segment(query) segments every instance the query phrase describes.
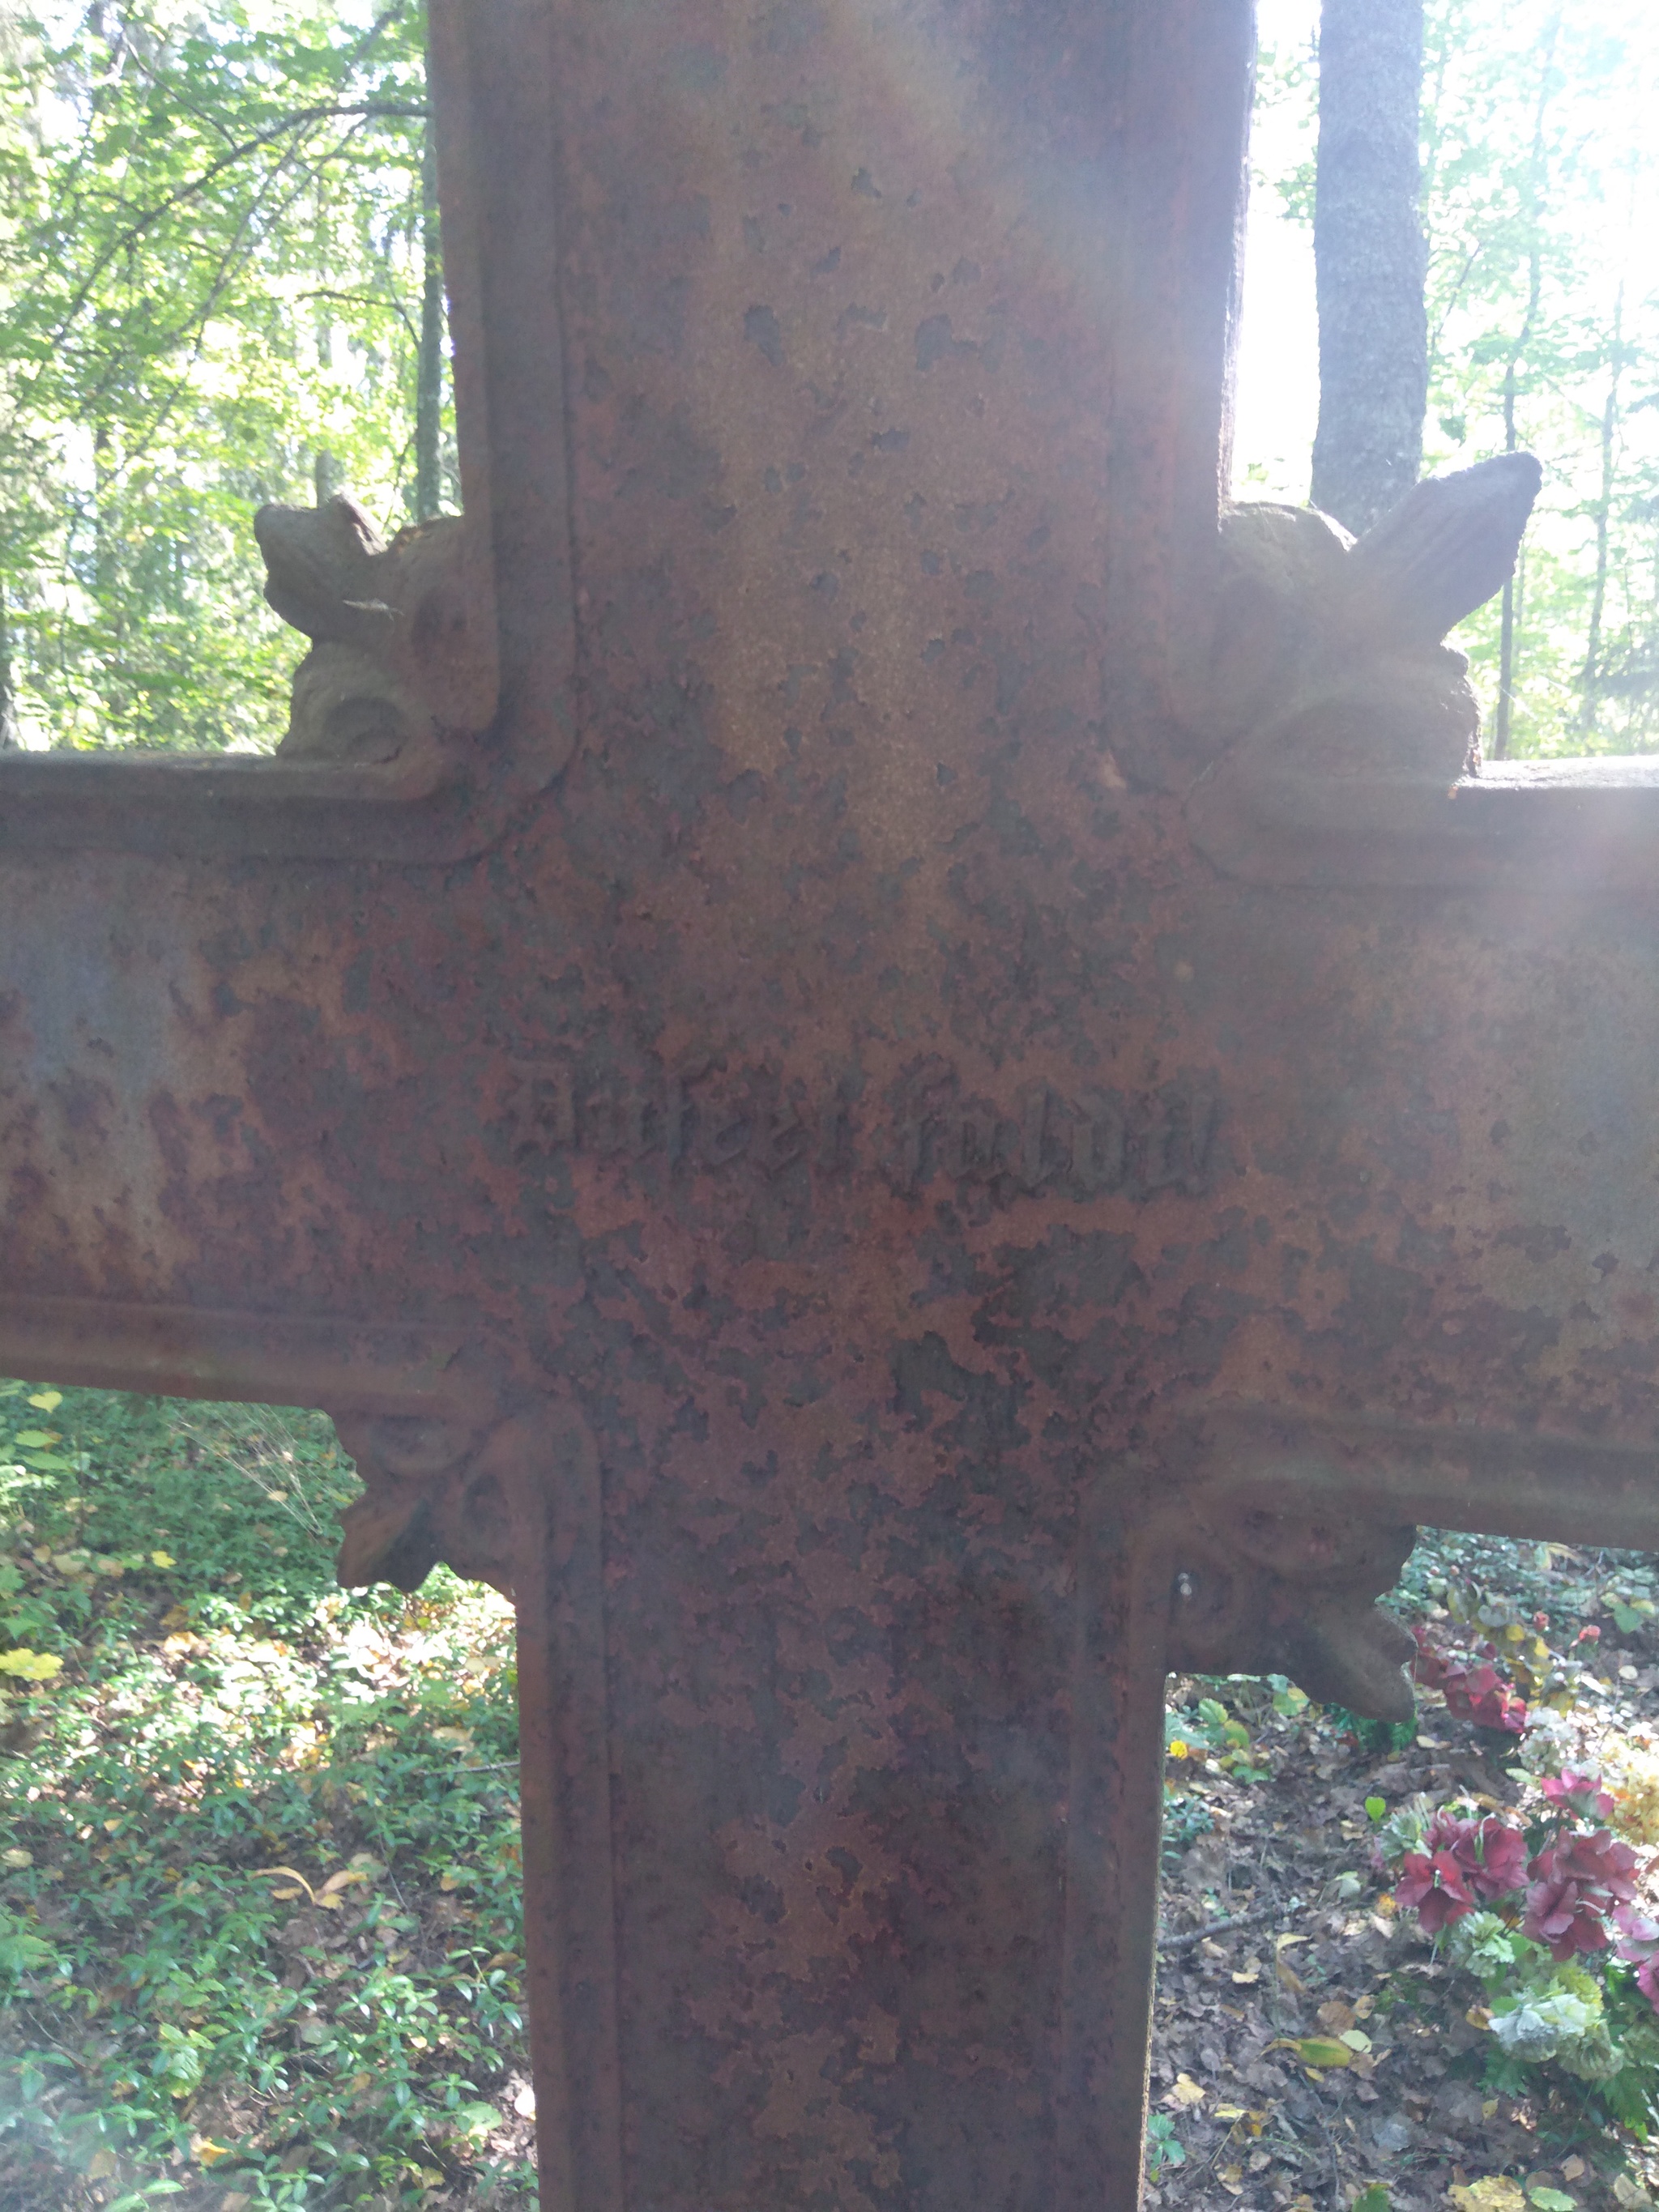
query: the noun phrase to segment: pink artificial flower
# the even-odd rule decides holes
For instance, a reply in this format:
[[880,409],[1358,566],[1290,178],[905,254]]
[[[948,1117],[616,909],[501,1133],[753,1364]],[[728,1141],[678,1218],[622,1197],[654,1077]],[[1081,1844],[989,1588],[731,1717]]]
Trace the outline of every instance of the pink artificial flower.
[[1601,1777],[1582,1774],[1568,1768],[1558,1778],[1545,1778],[1540,1784],[1544,1796],[1553,1803],[1565,1808],[1586,1819],[1607,1820],[1614,1809],[1614,1798],[1601,1787]]
[[1415,1909],[1425,1932],[1433,1935],[1475,1910],[1475,1900],[1466,1886],[1464,1870],[1451,1850],[1441,1850],[1431,1855],[1417,1850],[1405,1854],[1394,1900],[1400,1910]]
[[1638,1966],[1636,1983],[1656,2011],[1659,2013],[1659,1923],[1638,1912],[1633,1905],[1625,1902],[1616,1906],[1611,1917],[1621,1937],[1615,1948],[1618,1958]]
[[1618,1904],[1610,1917],[1620,1936],[1616,1953],[1622,1960],[1633,1961],[1651,1956],[1659,1951],[1659,1923],[1644,1915],[1631,1903]]

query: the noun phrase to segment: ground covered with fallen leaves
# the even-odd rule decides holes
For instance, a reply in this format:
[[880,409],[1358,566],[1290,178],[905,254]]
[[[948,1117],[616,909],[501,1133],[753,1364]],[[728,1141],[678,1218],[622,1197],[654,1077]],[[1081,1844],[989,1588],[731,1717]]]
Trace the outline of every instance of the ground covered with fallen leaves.
[[[1310,1705],[1288,1688],[1238,1680],[1171,1684],[1169,1834],[1152,2088],[1149,2205],[1413,2212],[1447,2204],[1466,2212],[1631,2212],[1659,2202],[1659,2166],[1637,2129],[1612,2125],[1583,2082],[1551,2066],[1504,2067],[1480,1988],[1393,1899],[1396,1874],[1372,1863],[1383,1823],[1402,1804],[1460,1802],[1477,1809],[1515,1807],[1523,1794],[1518,1736],[1457,1717],[1433,1692],[1419,1690],[1417,1723],[1392,1730]],[[1497,1652],[1540,1645],[1532,1624],[1543,1620],[1552,1644],[1576,1652],[1558,1711],[1539,1711],[1563,1757],[1596,1765],[1616,1751],[1650,1759],[1659,1715],[1651,1559],[1425,1534],[1400,1604],[1407,1619],[1446,1620],[1443,1597],[1485,1612]]]
[[[313,1415],[197,1407],[0,1382],[0,2206],[7,2212],[319,2212],[337,2206],[530,2212],[534,2114],[524,2056],[510,1619],[501,1601],[438,1571],[416,1599],[333,1588],[338,1510],[356,1487],[326,1421]],[[1395,1901],[1400,1825],[1443,1804],[1504,1813],[1565,1763],[1649,1778],[1648,1841],[1659,1846],[1659,1597],[1653,1559],[1426,1535],[1398,1601],[1408,1619],[1494,1657],[1474,1720],[1430,1688],[1413,1725],[1391,1731],[1313,1705],[1282,1680],[1172,1682],[1165,1901],[1152,2082],[1149,2205],[1351,2212],[1631,2212],[1659,2202],[1639,2097],[1616,2124],[1601,2089],[1552,2063],[1518,2064],[1494,2050],[1491,1996]],[[1533,1703],[1526,1748],[1514,1725],[1523,1692]],[[1658,1899],[1641,1852],[1646,1910]]]

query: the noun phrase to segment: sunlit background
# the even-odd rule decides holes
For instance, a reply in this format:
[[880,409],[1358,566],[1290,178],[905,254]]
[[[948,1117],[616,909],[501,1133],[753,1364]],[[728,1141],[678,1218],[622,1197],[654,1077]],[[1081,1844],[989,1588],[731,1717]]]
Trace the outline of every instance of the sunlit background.
[[[1659,107],[1659,16],[1638,0],[1429,0],[1423,122],[1431,376],[1424,465],[1431,471],[1466,465],[1505,448],[1505,386],[1512,391],[1516,441],[1545,462],[1547,483],[1517,580],[1516,751],[1644,750],[1659,744],[1659,194],[1654,151]],[[1316,122],[1316,0],[1259,0],[1261,50],[1238,400],[1235,489],[1239,496],[1306,500],[1319,396],[1311,218]],[[1495,679],[1497,611],[1488,608],[1460,634],[1490,706]]]

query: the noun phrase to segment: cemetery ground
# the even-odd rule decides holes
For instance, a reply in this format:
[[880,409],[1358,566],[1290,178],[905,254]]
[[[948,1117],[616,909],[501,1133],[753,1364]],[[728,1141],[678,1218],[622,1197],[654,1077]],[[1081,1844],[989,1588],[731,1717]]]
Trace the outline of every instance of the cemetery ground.
[[[437,1571],[416,1597],[333,1587],[338,1511],[356,1486],[321,1417],[0,1384],[0,2194],[5,2212],[267,2212],[416,2205],[529,2210],[532,2125],[521,2006],[510,1613],[500,1599]],[[1392,1730],[1312,1705],[1285,1681],[1177,1680],[1170,1685],[1167,1876],[1153,2065],[1150,2204],[1341,2212],[1593,2212],[1659,2203],[1645,2133],[1659,2101],[1659,1927],[1638,1915],[1659,1909],[1659,1564],[1644,1556],[1425,1536],[1395,1602],[1430,1645],[1416,1723]],[[1563,1960],[1523,1932],[1536,1900],[1522,1860],[1576,1850]]]

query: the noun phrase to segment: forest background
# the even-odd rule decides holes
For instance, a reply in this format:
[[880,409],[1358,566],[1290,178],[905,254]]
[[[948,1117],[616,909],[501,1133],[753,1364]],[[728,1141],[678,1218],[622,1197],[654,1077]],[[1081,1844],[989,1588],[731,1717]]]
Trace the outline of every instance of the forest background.
[[[420,0],[77,0],[34,11],[0,0],[0,744],[270,748],[281,736],[298,642],[264,606],[251,516],[259,504],[350,488],[385,532],[456,503]],[[1544,460],[1547,484],[1516,579],[1511,753],[1648,750],[1659,742],[1659,175],[1648,119],[1659,107],[1659,17],[1640,0],[1427,0],[1422,131],[1430,356],[1425,468],[1457,467],[1519,443]],[[1264,0],[1237,474],[1239,495],[1306,500],[1319,390],[1312,261],[1319,0]],[[1491,606],[1461,634],[1492,721],[1501,610]]]
[[[1659,177],[1651,126],[1659,86],[1659,17],[1640,0],[1425,0],[1421,133],[1429,364],[1424,472],[1458,468],[1518,446],[1540,456],[1546,480],[1516,577],[1511,756],[1650,750],[1659,741]],[[1318,111],[1318,0],[1260,0],[1261,44],[1235,484],[1240,496],[1306,501],[1319,398],[1313,230]],[[1464,625],[1454,641],[1471,655],[1490,741],[1496,720],[1501,602],[1494,601]]]
[[33,747],[136,745],[268,750],[282,736],[298,641],[264,605],[252,515],[266,501],[309,501],[348,487],[386,532],[455,504],[453,431],[446,413],[441,265],[418,0],[102,0],[29,10],[0,2],[0,738]]

